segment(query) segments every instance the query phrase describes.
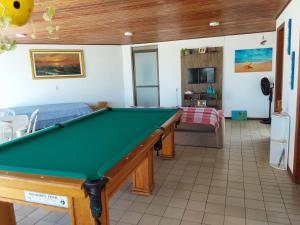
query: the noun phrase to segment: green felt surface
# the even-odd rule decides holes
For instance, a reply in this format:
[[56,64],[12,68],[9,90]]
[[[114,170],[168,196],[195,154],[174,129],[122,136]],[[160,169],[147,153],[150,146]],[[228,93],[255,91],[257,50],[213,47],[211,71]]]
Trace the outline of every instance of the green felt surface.
[[0,145],[0,170],[50,176],[56,176],[70,178],[76,178],[88,180],[96,179],[102,176],[156,130],[165,122],[177,112],[177,109],[142,109],[129,108],[123,109],[103,110],[99,112],[73,120],[64,124],[64,128],[57,126],[52,127],[13,141]]

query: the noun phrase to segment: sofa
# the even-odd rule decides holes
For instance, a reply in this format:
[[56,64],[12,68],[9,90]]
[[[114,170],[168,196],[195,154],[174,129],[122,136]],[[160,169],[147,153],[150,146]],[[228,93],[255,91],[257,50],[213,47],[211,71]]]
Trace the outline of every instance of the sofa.
[[220,123],[220,127],[216,130],[214,126],[210,125],[194,124],[182,123],[176,128],[175,137],[175,145],[192,146],[202,147],[215,148],[221,149],[224,147],[225,127],[225,119],[222,119]]

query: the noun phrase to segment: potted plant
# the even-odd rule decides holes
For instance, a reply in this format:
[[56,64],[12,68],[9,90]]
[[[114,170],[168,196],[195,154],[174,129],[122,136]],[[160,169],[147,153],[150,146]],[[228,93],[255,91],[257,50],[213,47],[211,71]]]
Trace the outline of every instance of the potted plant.
[[182,53],[185,57],[186,56],[190,54],[190,50],[186,48],[182,49]]

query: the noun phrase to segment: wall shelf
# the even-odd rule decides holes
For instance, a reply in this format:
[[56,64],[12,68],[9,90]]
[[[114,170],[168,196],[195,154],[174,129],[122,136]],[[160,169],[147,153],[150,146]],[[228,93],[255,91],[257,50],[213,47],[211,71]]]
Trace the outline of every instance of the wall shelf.
[[[218,109],[222,109],[222,91],[223,69],[223,47],[217,47],[213,48],[207,48],[205,53],[198,53],[198,49],[187,49],[194,53],[186,55],[182,52],[181,59],[181,66],[182,70],[181,74],[182,92],[182,101],[184,106],[196,106],[195,102],[198,100],[207,100],[207,104],[209,107],[213,107]],[[188,79],[188,70],[192,68],[206,68],[211,67],[216,68],[216,76],[215,83],[207,83],[193,84],[189,84]],[[215,99],[205,99],[202,95],[202,99],[197,99],[197,95],[206,93],[206,91],[209,86],[213,87],[216,90]],[[194,100],[188,103],[185,98],[185,92],[190,91],[196,96],[192,96]]]

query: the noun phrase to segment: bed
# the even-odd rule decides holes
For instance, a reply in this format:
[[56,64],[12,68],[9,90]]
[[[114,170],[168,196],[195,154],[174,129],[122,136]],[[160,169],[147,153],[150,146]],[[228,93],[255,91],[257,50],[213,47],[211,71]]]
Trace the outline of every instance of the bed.
[[93,105],[79,102],[80,103],[67,103],[55,104],[39,105],[19,107],[9,108],[16,112],[16,115],[27,115],[29,118],[33,112],[37,109],[39,109],[38,118],[36,128],[38,130],[46,128],[56,124],[62,123],[75,118],[89,114],[98,109],[102,107],[101,102]]

